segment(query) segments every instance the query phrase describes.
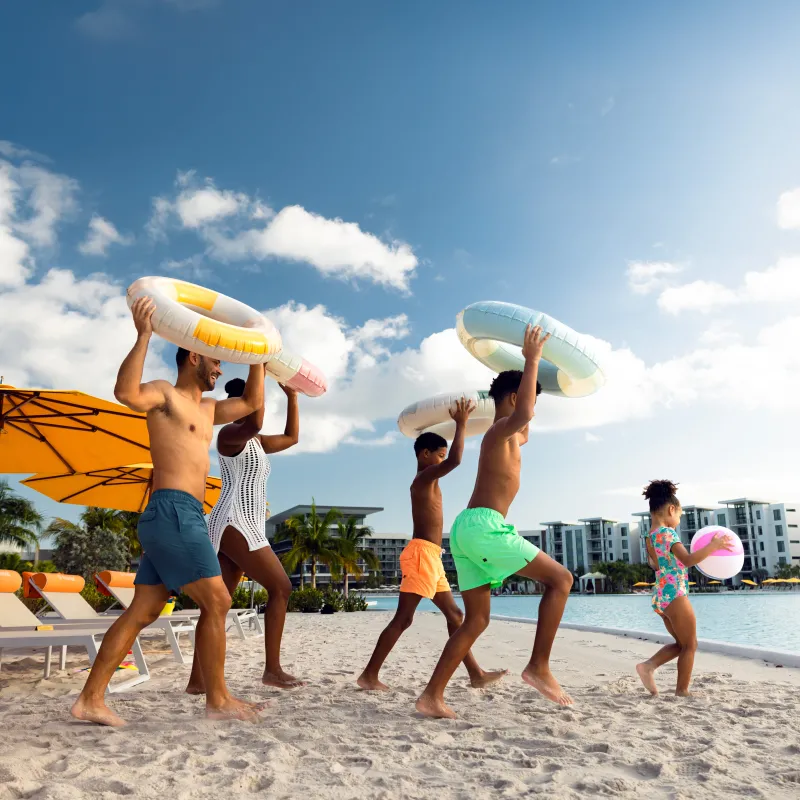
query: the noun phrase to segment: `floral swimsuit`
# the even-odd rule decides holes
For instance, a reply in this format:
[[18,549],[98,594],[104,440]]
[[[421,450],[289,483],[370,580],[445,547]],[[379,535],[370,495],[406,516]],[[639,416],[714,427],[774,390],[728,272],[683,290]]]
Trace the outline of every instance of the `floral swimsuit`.
[[688,588],[687,567],[680,562],[672,552],[672,547],[681,541],[674,529],[662,526],[658,530],[650,531],[649,536],[657,557],[657,568],[656,579],[651,603],[655,612],[662,615],[675,598],[688,595]]

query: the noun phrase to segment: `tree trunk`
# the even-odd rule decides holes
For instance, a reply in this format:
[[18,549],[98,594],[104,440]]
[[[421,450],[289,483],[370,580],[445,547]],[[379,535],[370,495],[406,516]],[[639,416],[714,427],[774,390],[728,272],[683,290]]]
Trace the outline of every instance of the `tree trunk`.
[[316,589],[316,559],[312,558],[311,563],[311,582],[312,588]]
[[349,582],[348,580],[349,576],[347,572],[345,570],[344,577],[344,596],[348,598],[349,588]]

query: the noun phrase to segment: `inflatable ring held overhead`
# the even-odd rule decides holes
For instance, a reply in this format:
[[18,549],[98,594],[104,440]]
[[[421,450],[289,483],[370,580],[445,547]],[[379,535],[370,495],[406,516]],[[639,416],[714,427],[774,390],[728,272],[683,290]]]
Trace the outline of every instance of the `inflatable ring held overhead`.
[[327,380],[325,375],[315,366],[301,357],[290,354],[287,350],[283,350],[269,359],[265,365],[267,373],[279,382],[299,392],[311,397],[316,397],[325,393],[327,389]]
[[510,303],[491,301],[472,304],[458,314],[456,324],[457,334],[464,347],[484,365],[498,373],[507,370],[523,370],[524,360],[519,350],[523,342],[526,325],[539,326],[552,336],[544,346],[542,361],[539,366],[538,377],[543,392],[563,397],[578,398],[594,394],[605,382],[605,376],[599,364],[599,358],[590,339],[543,313]]
[[152,318],[153,330],[161,337],[180,347],[222,361],[247,364],[262,363],[281,351],[282,343],[280,334],[271,322],[247,305],[217,292],[181,280],[152,276],[138,279],[127,289],[127,302],[130,307],[137,298],[145,296],[152,298],[156,307]]
[[449,413],[461,398],[472,400],[476,407],[468,419],[466,427],[466,436],[482,435],[490,428],[494,421],[495,409],[494,402],[486,390],[476,391],[473,390],[455,393],[443,393],[410,405],[403,410],[398,419],[398,428],[406,437],[415,438],[424,432],[436,433],[451,441],[455,433],[455,423]]

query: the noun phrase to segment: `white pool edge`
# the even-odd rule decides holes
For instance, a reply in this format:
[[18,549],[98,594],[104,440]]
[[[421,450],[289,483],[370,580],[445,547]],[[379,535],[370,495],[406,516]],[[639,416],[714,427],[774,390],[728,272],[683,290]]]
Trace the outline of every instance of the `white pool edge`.
[[[718,653],[736,657],[757,659],[789,667],[800,668],[800,654],[783,651],[743,645],[707,639],[698,639],[698,649],[702,651]],[[608,634],[656,642],[662,644],[673,642],[672,637],[665,633],[657,633],[648,631],[621,629],[561,621],[560,627],[568,629],[587,632]],[[491,614],[490,618],[494,620],[532,624],[538,623],[536,618],[517,617]]]

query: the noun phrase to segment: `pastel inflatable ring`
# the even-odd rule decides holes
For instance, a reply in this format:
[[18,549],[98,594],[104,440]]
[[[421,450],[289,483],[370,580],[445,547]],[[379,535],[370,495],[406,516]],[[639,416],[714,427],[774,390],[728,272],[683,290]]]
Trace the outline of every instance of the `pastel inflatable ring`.
[[462,398],[473,401],[475,408],[468,419],[466,427],[466,436],[483,435],[493,424],[495,412],[494,402],[486,390],[474,391],[439,394],[410,405],[403,410],[398,419],[398,427],[401,433],[410,438],[415,438],[424,432],[434,432],[451,441],[455,433],[455,423],[450,414],[450,410],[455,408],[456,403]]
[[285,349],[270,358],[265,365],[266,372],[279,382],[296,391],[311,397],[316,397],[325,393],[327,389],[327,380],[325,374],[315,366],[301,357],[290,354]]
[[605,377],[600,365],[598,356],[590,339],[543,313],[510,303],[491,301],[472,304],[458,314],[456,328],[459,339],[466,349],[483,364],[497,373],[508,370],[523,370],[524,360],[519,349],[523,343],[526,325],[538,326],[552,335],[544,347],[542,360],[539,365],[538,378],[543,392],[564,397],[577,398],[591,395],[604,385]]
[[742,570],[744,563],[744,549],[740,538],[730,529],[720,526],[706,526],[695,533],[690,544],[690,552],[694,553],[708,545],[715,535],[726,535],[734,545],[732,550],[719,549],[695,566],[706,577],[718,580],[724,580],[734,577]]
[[127,289],[127,302],[130,308],[136,299],[148,295],[156,305],[152,319],[153,329],[158,335],[179,347],[230,363],[255,364],[264,362],[282,350],[281,335],[270,321],[247,305],[217,292],[181,280],[152,276],[138,279]]

